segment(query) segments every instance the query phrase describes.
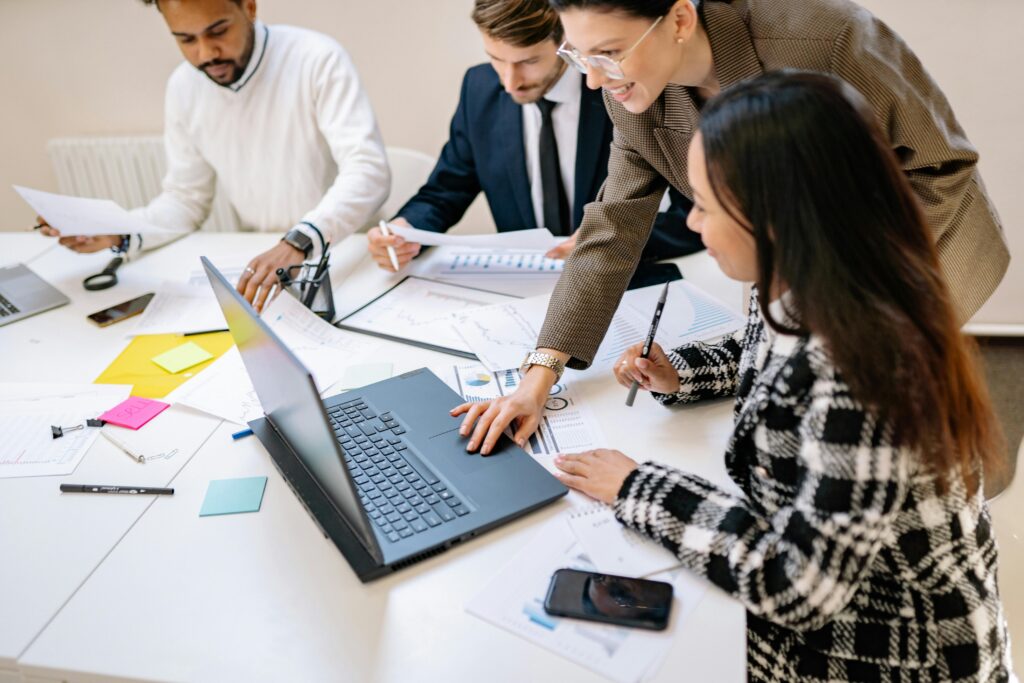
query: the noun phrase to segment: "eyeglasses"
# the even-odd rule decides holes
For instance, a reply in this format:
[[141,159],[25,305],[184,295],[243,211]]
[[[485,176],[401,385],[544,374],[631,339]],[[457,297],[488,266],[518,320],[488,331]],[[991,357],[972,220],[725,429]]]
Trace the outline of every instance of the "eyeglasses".
[[665,16],[662,16],[655,20],[639,39],[616,60],[604,55],[583,56],[575,47],[567,47],[567,41],[563,42],[557,51],[558,56],[585,75],[592,68],[600,70],[611,80],[618,80],[625,77],[621,65],[625,60],[655,28]]

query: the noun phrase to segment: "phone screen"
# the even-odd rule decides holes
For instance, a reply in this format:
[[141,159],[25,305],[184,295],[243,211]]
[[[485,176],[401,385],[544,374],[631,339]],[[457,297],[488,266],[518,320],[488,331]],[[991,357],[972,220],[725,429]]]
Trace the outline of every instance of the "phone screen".
[[546,611],[554,615],[578,618],[662,631],[667,626],[672,604],[673,589],[669,583],[586,572],[570,569],[560,569],[553,575],[544,606]]
[[147,293],[131,300],[120,303],[116,305],[89,315],[88,318],[101,327],[109,325],[131,317],[140,313],[144,310],[154,295],[154,293]]

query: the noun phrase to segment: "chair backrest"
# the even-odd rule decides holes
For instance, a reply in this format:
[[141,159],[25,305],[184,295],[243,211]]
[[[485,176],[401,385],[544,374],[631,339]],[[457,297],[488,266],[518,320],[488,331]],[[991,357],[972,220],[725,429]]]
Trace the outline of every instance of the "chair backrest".
[[392,178],[391,190],[387,199],[380,211],[381,217],[390,218],[413,196],[427,180],[435,164],[436,160],[427,154],[417,150],[399,147],[387,147],[386,152]]

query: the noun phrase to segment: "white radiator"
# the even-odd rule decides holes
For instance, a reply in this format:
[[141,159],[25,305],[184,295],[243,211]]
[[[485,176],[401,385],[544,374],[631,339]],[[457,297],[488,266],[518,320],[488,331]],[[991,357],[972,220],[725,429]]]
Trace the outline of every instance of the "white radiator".
[[[162,180],[167,168],[162,136],[118,136],[113,137],[85,137],[52,139],[48,144],[48,151],[56,173],[59,193],[76,196],[111,199],[127,209],[143,206],[160,193]],[[210,215],[201,229],[209,231],[236,231],[240,222],[230,205],[218,189]]]

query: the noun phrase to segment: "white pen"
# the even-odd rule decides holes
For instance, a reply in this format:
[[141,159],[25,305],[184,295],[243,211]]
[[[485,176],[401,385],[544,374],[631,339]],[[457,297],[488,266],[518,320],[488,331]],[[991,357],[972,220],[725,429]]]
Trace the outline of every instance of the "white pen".
[[123,442],[117,439],[104,429],[100,433],[110,442],[139,463],[145,463],[145,456],[135,452]]
[[[396,273],[399,269],[399,265],[396,253],[392,246],[387,246],[386,248],[390,260]],[[381,220],[379,224],[380,229],[383,235],[386,237],[392,235],[385,221]]]

